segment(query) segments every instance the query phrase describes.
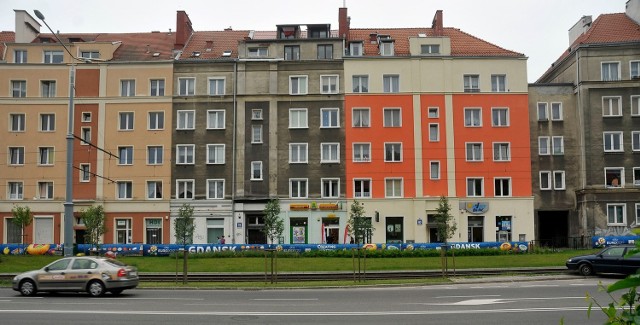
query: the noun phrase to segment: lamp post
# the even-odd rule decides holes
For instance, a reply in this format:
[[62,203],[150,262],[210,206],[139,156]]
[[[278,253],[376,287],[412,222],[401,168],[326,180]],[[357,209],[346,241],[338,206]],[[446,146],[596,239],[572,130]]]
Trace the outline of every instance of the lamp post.
[[74,217],[73,212],[74,208],[73,197],[73,151],[74,131],[73,127],[74,123],[74,99],[75,77],[75,67],[77,58],[72,54],[68,48],[53,31],[47,23],[43,14],[38,10],[34,10],[36,17],[40,19],[51,32],[59,43],[63,46],[66,51],[71,57],[71,62],[69,76],[69,92],[68,115],[68,126],[66,138],[67,161],[66,172],[66,196],[64,206],[64,241],[63,245],[64,249],[64,256],[73,256],[73,225]]

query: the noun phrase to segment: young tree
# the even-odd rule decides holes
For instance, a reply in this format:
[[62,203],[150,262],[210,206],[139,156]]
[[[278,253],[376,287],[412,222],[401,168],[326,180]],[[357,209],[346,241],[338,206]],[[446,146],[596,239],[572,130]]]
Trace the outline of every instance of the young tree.
[[[31,224],[33,220],[33,216],[28,206],[14,206],[12,209],[12,214],[13,216],[12,221],[16,226],[20,228],[21,236],[21,244],[25,244],[25,240],[24,229]],[[22,252],[25,252],[24,248]]]
[[371,219],[365,217],[365,210],[363,204],[362,204],[356,200],[354,200],[351,206],[349,214],[348,225],[349,227],[348,232],[349,236],[354,238],[356,244],[364,244],[365,240],[366,234],[373,232],[375,229],[372,224]]
[[193,213],[194,209],[190,205],[185,203],[179,210],[178,217],[174,221],[174,226],[176,242],[177,244],[181,244],[185,249],[187,244],[191,244],[193,239],[193,234],[195,230],[195,226],[194,222]]
[[87,209],[81,212],[81,218],[85,226],[85,238],[86,242],[95,247],[99,253],[99,245],[101,241],[102,237],[106,232],[107,228],[106,226],[104,209],[102,205],[92,206]]
[[441,196],[440,199],[439,206],[436,211],[435,220],[437,227],[437,233],[438,239],[442,241],[445,244],[447,244],[449,239],[453,237],[457,230],[457,225],[453,217],[450,213],[451,208],[448,202],[448,200],[445,196]]
[[271,244],[275,243],[276,239],[280,238],[284,231],[284,222],[282,218],[280,218],[280,204],[278,198],[275,198],[268,201],[265,207],[264,211],[265,215],[264,220],[264,227],[263,231],[268,240]]

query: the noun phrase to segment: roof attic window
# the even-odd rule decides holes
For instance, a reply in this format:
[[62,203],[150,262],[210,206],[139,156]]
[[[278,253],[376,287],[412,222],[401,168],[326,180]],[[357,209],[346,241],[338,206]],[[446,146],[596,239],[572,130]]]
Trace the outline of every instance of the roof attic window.
[[160,53],[159,52],[155,52],[154,54],[153,52],[153,57],[159,57],[160,55]]
[[330,26],[331,25],[328,24],[324,25],[308,25],[308,33],[307,38],[329,38],[330,34]]
[[225,57],[230,57],[232,53],[232,51],[231,50],[227,50],[223,52],[222,56]]
[[294,39],[298,37],[300,27],[297,25],[293,26],[279,26],[278,29],[278,38],[281,39]]
[[424,44],[422,45],[421,46],[421,54],[439,54],[440,52],[440,46],[437,44]]
[[52,43],[52,39],[49,37],[40,37],[40,42],[43,43]]
[[383,40],[385,41],[381,41],[379,45],[380,55],[385,56],[393,56],[394,54],[394,42],[391,40]]
[[201,54],[202,53],[198,51],[194,51],[193,53],[192,51],[192,57],[199,57]]

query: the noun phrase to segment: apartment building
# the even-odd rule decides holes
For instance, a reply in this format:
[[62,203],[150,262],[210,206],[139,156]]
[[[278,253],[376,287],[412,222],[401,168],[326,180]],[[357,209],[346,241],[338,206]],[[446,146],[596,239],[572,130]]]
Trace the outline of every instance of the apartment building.
[[640,101],[640,0],[629,0],[625,12],[599,15],[594,21],[591,16],[583,16],[569,31],[569,47],[535,83],[529,86],[530,97],[529,102],[531,135],[533,191],[535,198],[537,238],[544,242],[559,245],[578,245],[592,236],[628,235],[640,222]]

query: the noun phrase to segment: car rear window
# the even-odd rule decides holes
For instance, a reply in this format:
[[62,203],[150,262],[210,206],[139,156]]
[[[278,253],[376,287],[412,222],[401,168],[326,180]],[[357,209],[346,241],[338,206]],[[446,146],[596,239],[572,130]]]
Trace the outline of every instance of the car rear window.
[[126,264],[118,260],[112,259],[106,259],[105,262],[106,263],[116,267],[119,267],[126,266]]

